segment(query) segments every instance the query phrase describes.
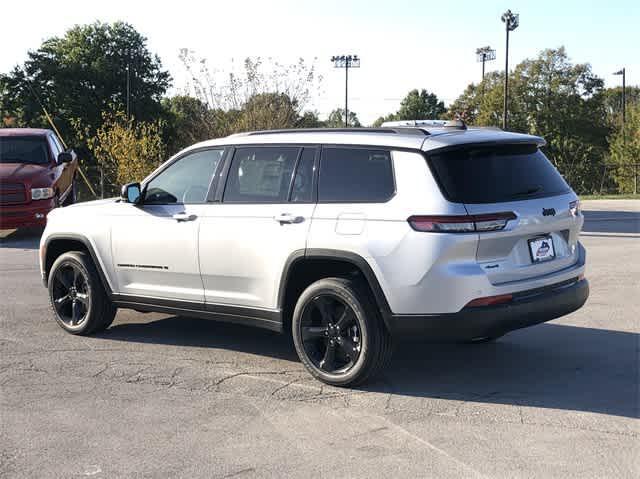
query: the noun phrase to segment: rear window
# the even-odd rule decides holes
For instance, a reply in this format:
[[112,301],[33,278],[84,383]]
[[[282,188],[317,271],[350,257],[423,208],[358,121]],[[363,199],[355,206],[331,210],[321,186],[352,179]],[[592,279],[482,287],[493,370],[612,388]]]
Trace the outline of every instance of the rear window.
[[462,148],[429,155],[430,160],[440,184],[450,201],[462,203],[494,203],[514,201],[564,194],[570,190],[566,182],[542,152],[534,145],[500,145]]
[[49,163],[49,159],[46,139],[42,136],[6,136],[0,138],[0,163],[18,163],[45,164]]
[[395,191],[392,162],[390,152],[385,150],[373,150],[357,148],[324,148],[321,161],[318,191],[318,201],[323,202],[385,202],[391,198]]

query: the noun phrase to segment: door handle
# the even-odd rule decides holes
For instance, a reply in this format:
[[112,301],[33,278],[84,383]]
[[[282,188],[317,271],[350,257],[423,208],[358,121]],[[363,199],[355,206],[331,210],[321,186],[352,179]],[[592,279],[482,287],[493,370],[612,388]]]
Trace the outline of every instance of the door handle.
[[288,213],[284,213],[274,217],[274,220],[279,222],[281,224],[296,224],[301,223],[304,221],[304,217],[300,216],[292,215]]
[[172,216],[172,218],[179,222],[194,221],[197,217],[197,215],[193,214],[188,214],[184,212],[180,212],[182,213],[177,213]]

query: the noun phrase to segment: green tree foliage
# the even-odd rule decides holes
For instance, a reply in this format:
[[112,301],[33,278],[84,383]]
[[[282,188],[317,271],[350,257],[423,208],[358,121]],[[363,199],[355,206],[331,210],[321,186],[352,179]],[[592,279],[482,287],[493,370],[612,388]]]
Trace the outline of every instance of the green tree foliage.
[[[571,64],[563,47],[556,49],[543,50],[537,58],[525,60],[516,67],[509,77],[509,130],[543,136],[547,142],[545,151],[550,159],[575,189],[582,193],[597,192],[604,168],[604,157],[608,147],[606,137],[610,133],[603,94],[603,80],[592,73],[590,64]],[[461,117],[470,123],[483,126],[501,126],[503,105],[503,74],[493,73],[486,76],[482,84],[469,86],[461,96],[450,106],[448,115]]]
[[[327,120],[324,122],[324,126],[328,128],[345,128],[345,110],[341,108],[337,108],[332,111],[328,116]],[[355,112],[349,110],[349,127],[360,127],[362,126]]]
[[395,113],[379,118],[374,122],[373,127],[379,127],[383,122],[390,121],[405,120],[428,119],[440,119],[447,111],[443,102],[439,100],[435,94],[431,93],[424,89],[421,90],[415,89],[409,92],[401,102],[399,110]]
[[117,186],[134,181],[140,181],[154,170],[164,159],[164,143],[162,137],[162,125],[160,121],[151,122],[135,121],[121,111],[107,111],[102,113],[102,123],[95,133],[91,132],[86,125],[83,129],[78,120],[75,122],[79,138],[86,143],[99,168],[103,172],[107,195],[117,194]]
[[637,177],[640,172],[640,167],[635,165],[640,164],[640,101],[627,105],[625,129],[620,128],[614,133],[610,139],[610,163],[618,166],[611,169],[611,174],[617,186],[620,193],[634,193],[634,175],[636,176],[635,181],[635,187],[637,192],[639,186]]
[[139,34],[131,25],[121,22],[110,24],[97,22],[93,24],[73,27],[61,38],[56,37],[45,40],[37,50],[29,52],[27,61],[8,74],[0,76],[0,113],[18,126],[47,126],[38,101],[38,97],[52,115],[61,134],[71,143],[74,132],[70,121],[78,119],[83,127],[95,132],[102,123],[102,112],[108,110],[110,105],[115,104],[125,109],[126,102],[127,68],[129,68],[130,88],[130,110],[134,117],[142,121],[158,118],[160,111],[160,100],[170,84],[170,75],[162,69],[159,57],[150,53],[146,45],[146,38]]

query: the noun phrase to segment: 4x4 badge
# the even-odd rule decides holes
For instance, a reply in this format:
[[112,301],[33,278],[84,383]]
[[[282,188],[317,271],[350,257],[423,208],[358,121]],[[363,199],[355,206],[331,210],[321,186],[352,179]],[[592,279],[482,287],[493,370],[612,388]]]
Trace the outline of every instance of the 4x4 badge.
[[548,208],[550,209],[543,208],[542,212],[543,216],[555,216],[556,212],[554,208]]

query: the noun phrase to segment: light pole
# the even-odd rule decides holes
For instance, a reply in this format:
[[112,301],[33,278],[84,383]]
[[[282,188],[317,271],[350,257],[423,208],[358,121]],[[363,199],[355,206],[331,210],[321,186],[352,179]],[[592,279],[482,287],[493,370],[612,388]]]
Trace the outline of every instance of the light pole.
[[476,53],[477,61],[482,63],[482,95],[484,95],[484,83],[485,71],[485,61],[491,61],[496,59],[496,51],[489,46],[484,46],[486,47],[477,48]]
[[348,127],[348,72],[349,68],[360,68],[360,58],[356,55],[342,55],[340,56],[335,56],[331,57],[331,60],[334,64],[334,68],[345,68],[345,127]]
[[519,14],[514,14],[509,10],[508,10],[502,15],[501,20],[505,23],[506,37],[505,68],[504,90],[503,109],[503,129],[507,130],[507,120],[508,112],[507,114],[508,92],[508,61],[509,39],[509,32],[515,30],[519,25]]

